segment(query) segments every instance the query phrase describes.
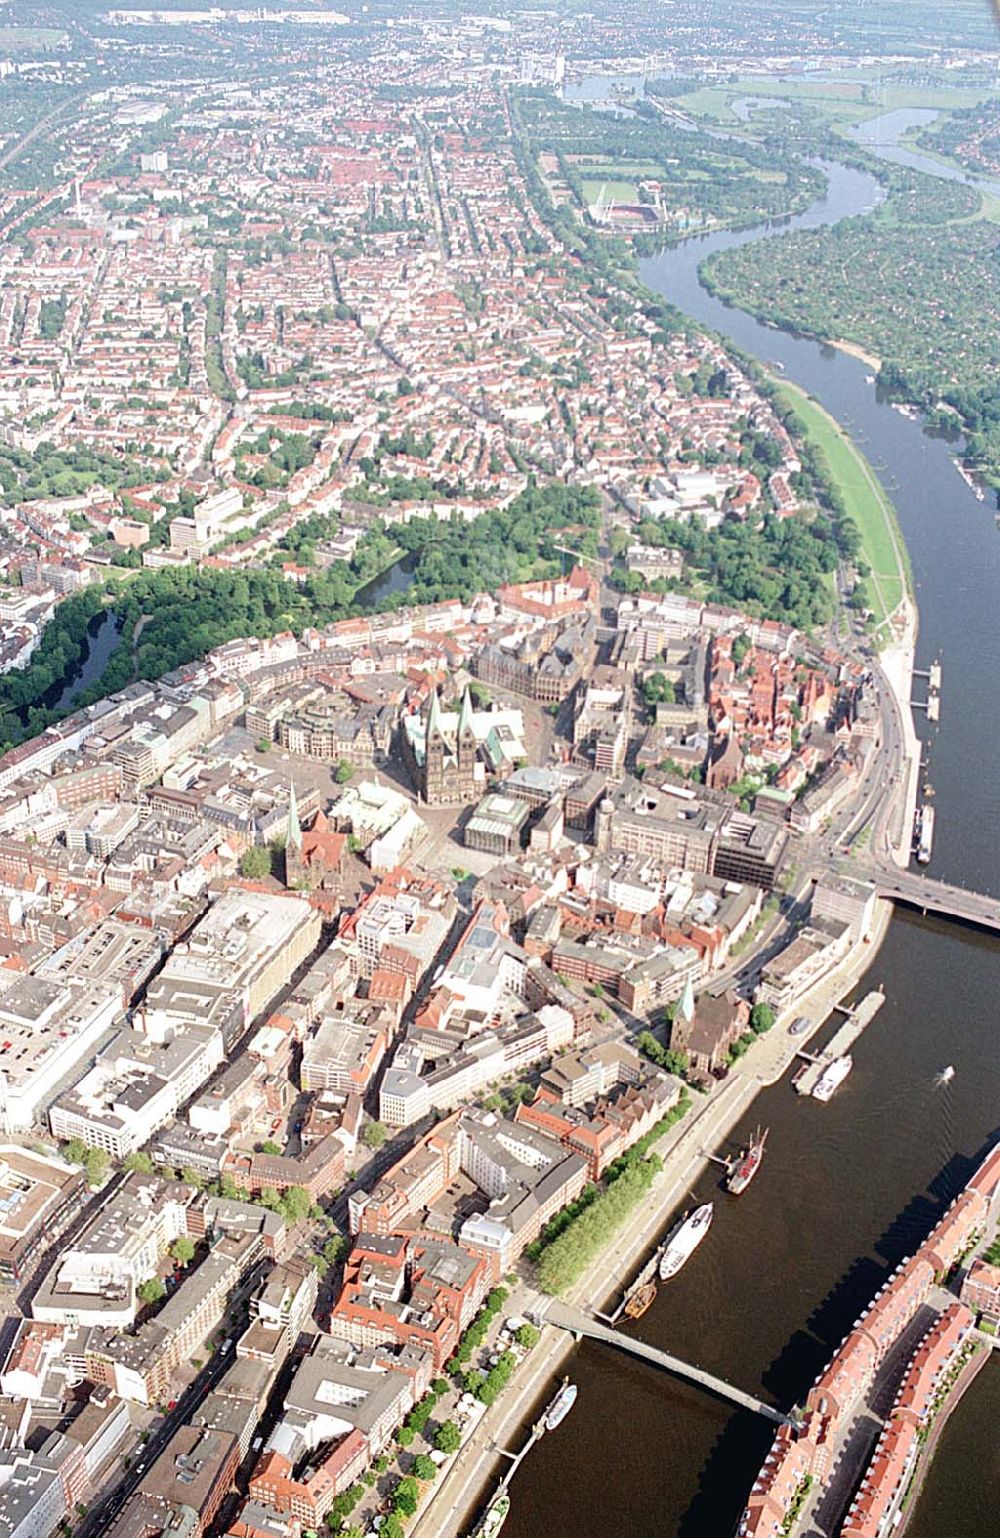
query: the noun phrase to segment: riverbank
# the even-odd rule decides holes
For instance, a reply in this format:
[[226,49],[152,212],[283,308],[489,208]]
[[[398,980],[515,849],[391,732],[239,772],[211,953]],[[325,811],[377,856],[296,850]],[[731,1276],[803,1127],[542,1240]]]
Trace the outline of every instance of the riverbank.
[[351,603],[367,605],[378,602],[380,598],[405,589],[412,578],[412,572],[408,574],[404,571],[403,563],[407,558],[407,553],[400,545],[395,545],[385,562],[377,571],[357,584],[351,598]]
[[914,602],[908,598],[903,601],[893,620],[893,639],[878,658],[885,684],[890,693],[902,745],[901,778],[901,794],[894,799],[885,830],[885,850],[896,864],[905,869],[909,863],[912,845],[912,833],[918,797],[921,762],[921,744],[916,732],[911,704],[919,612]]
[[912,573],[895,510],[864,455],[825,408],[804,390],[789,381],[772,377],[777,401],[793,414],[799,434],[814,448],[843,497],[847,512],[858,529],[862,542],[862,554],[871,574],[865,580],[869,602],[883,646],[891,641],[890,621],[912,590]]
[[991,1359],[992,1351],[985,1349],[975,1353],[960,1374],[935,1419],[929,1435],[920,1452],[914,1472],[900,1508],[901,1517],[894,1531],[894,1538],[903,1538],[917,1509],[924,1484],[930,1471],[937,1446],[949,1420],[978,1374]]
[[828,344],[837,350],[863,361],[877,374],[883,364],[881,358],[857,344],[848,341],[834,340]]
[[[665,1230],[677,1207],[710,1162],[710,1155],[730,1135],[763,1089],[773,1086],[788,1072],[800,1050],[824,1027],[834,1005],[860,985],[887,934],[893,905],[881,900],[877,903],[869,942],[859,943],[835,969],[812,985],[735,1066],[729,1078],[705,1100],[695,1100],[692,1111],[655,1146],[664,1164],[648,1193],[613,1243],[575,1286],[567,1290],[565,1302],[605,1313]],[[567,1333],[545,1325],[541,1339],[513,1381],[509,1394],[481,1419],[412,1527],[423,1538],[451,1538],[466,1530],[482,1506],[497,1472],[497,1450],[550,1389],[555,1375],[564,1371],[577,1342]],[[507,1306],[513,1314],[529,1305],[534,1288],[526,1265],[520,1282],[511,1294]],[[804,1013],[814,1021],[810,1032],[790,1039],[786,1027],[790,1018]]]
[[[677,1320],[661,1309],[647,1319],[643,1334],[668,1348],[687,1347],[693,1358],[726,1369],[749,1386],[767,1372],[789,1401],[822,1360],[808,1353],[817,1325],[831,1342],[842,1337],[867,1300],[868,1255],[902,1257],[913,1248],[904,1238],[916,1191],[935,1190],[954,1160],[995,1129],[996,1079],[988,1001],[997,985],[997,948],[958,929],[898,914],[878,961],[888,998],[847,1088],[823,1113],[822,1136],[815,1141],[811,1108],[769,1109],[774,1170],[785,1175],[779,1191],[766,1190],[769,1211],[754,1261],[757,1305],[752,1319],[732,1307],[733,1287],[743,1280],[753,1224],[720,1225],[712,1258],[681,1292]],[[733,340],[747,358],[779,361],[783,380],[795,381],[850,429],[861,450],[891,485],[919,584],[921,656],[943,656],[956,683],[947,701],[947,728],[929,737],[927,774],[937,791],[936,861],[946,878],[981,889],[994,889],[999,825],[987,778],[968,775],[969,762],[989,762],[991,718],[957,681],[995,666],[1000,644],[994,621],[1000,547],[991,513],[955,473],[953,444],[895,410],[866,376],[868,365],[821,340],[778,329],[711,297],[697,278],[706,256],[731,244],[718,238],[641,267],[646,282],[696,324]],[[589,1351],[581,1405],[571,1424],[589,1507],[601,1524],[656,1508],[661,1530],[685,1538],[731,1531],[737,1517],[723,1489],[751,1485],[759,1469],[748,1426],[727,1427],[724,1449],[689,1408],[647,1431],[640,1422],[610,1444],[624,1471],[588,1481],[585,1459],[592,1455],[635,1375],[609,1360],[597,1380]],[[949,1424],[910,1530],[921,1538],[982,1538],[982,1512],[1000,1497],[1000,1473],[981,1459],[976,1417],[1000,1409],[1000,1372],[985,1392],[982,1376]],[[571,1531],[560,1489],[559,1459],[543,1445],[519,1480],[538,1509],[547,1500],[559,1538]],[[822,223],[831,225],[866,212],[874,188],[854,171],[833,168]],[[905,632],[888,655],[894,715],[911,728],[909,671],[916,634],[916,610],[907,610]],[[908,862],[910,830],[898,785],[891,828],[901,864]],[[933,1092],[934,1074],[954,1057],[961,1086]],[[889,818],[880,816],[868,847],[880,850]],[[532,1523],[519,1520],[515,1505],[513,1538],[528,1538]],[[797,1243],[803,1230],[814,1236],[809,1255]]]

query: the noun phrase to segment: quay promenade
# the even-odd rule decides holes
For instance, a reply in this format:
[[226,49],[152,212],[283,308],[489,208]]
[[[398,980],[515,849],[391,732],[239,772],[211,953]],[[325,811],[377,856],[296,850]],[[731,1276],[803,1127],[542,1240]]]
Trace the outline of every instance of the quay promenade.
[[[877,903],[870,944],[857,946],[839,965],[802,995],[777,1025],[737,1062],[730,1076],[709,1098],[696,1100],[688,1116],[674,1126],[656,1146],[663,1164],[647,1195],[618,1236],[562,1301],[580,1308],[601,1309],[622,1290],[720,1144],[733,1131],[762,1089],[778,1083],[796,1060],[797,1052],[824,1023],[834,1006],[857,986],[872,964],[892,919],[891,903]],[[571,1334],[550,1326],[543,1328],[541,1340],[515,1376],[507,1394],[482,1417],[416,1517],[411,1532],[421,1538],[453,1538],[471,1526],[496,1473],[498,1453],[559,1374],[564,1373],[577,1344]],[[512,1315],[527,1308],[536,1290],[528,1274],[509,1296],[508,1307]],[[814,1022],[812,1033],[791,1039],[784,1027],[789,1018],[804,1013]]]

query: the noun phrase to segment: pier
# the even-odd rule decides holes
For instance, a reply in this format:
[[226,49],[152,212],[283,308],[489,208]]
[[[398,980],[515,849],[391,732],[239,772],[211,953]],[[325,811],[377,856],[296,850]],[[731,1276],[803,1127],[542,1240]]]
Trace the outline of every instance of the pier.
[[[561,1387],[542,1413],[532,1426],[528,1439],[516,1454],[500,1447],[496,1448],[497,1453],[509,1462],[487,1504],[487,1510],[506,1492],[521,1464],[535,1445],[545,1434],[547,1429],[546,1417],[555,1404],[561,1389]],[[479,1521],[473,1531],[473,1536],[480,1531],[483,1521]]]
[[800,1423],[794,1414],[787,1414],[705,1371],[636,1338],[611,1329],[581,1311],[554,1299],[539,1297],[530,1312],[542,1322],[576,1335],[599,1341],[632,1355],[674,1375],[686,1379],[720,1398],[726,1399],[743,1409],[760,1415],[777,1425],[789,1425],[796,1429]]
[[926,679],[928,683],[928,695],[926,701],[911,700],[911,708],[925,710],[929,721],[937,723],[940,718],[940,700],[942,681],[942,668],[939,660],[935,660],[927,670],[913,670],[912,677]]
[[806,1059],[808,1065],[793,1083],[796,1091],[803,1095],[811,1095],[824,1070],[833,1060],[846,1054],[861,1035],[884,1004],[886,996],[881,990],[872,990],[855,1008],[836,1004],[834,1011],[844,1012],[846,1018],[823,1053],[818,1055],[802,1051],[796,1055]]

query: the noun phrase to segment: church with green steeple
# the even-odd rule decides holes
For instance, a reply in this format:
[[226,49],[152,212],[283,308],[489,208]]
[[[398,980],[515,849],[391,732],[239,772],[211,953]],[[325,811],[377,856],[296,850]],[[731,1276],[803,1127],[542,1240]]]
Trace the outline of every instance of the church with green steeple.
[[287,851],[300,851],[302,847],[302,830],[298,812],[297,798],[294,783],[290,780],[289,785],[288,815],[285,845]]

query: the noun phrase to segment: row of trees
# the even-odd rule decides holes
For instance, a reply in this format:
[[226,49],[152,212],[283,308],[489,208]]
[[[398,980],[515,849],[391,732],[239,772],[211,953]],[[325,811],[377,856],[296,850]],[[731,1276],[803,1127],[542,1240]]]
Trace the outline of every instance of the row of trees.
[[570,1223],[563,1233],[544,1249],[539,1262],[538,1276],[540,1288],[548,1294],[560,1294],[577,1282],[623,1225],[648,1191],[655,1176],[662,1166],[658,1157],[654,1154],[623,1172],[621,1176],[591,1201],[584,1211]]
[[449,1367],[449,1371],[462,1368],[470,1359],[474,1350],[478,1349],[485,1339],[491,1323],[504,1307],[508,1294],[506,1288],[498,1286],[491,1290],[482,1309],[461,1337]]
[[[526,1250],[529,1259],[537,1261],[539,1284],[544,1292],[561,1293],[577,1281],[616,1234],[649,1188],[662,1163],[652,1150],[656,1142],[689,1112],[691,1101],[686,1088],[677,1103],[660,1121],[607,1168],[604,1188],[591,1184],[548,1225],[537,1242]],[[672,1058],[647,1031],[639,1039],[639,1047],[665,1066]]]

